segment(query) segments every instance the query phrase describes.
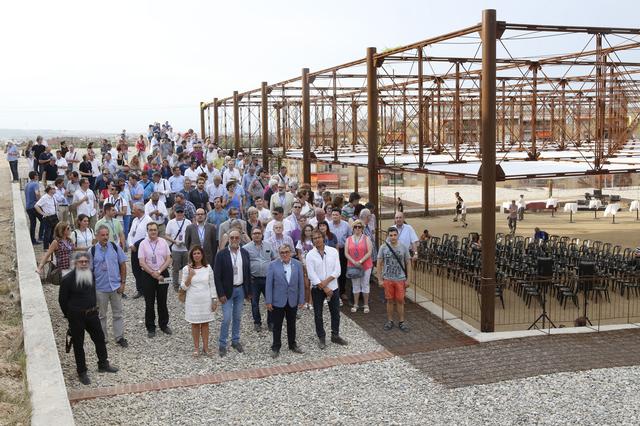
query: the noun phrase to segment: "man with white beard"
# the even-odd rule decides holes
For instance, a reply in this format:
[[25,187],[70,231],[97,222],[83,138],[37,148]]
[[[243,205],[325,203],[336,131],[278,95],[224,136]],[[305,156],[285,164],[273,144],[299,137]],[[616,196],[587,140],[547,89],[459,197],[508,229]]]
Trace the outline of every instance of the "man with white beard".
[[59,303],[62,311],[68,322],[73,346],[77,372],[81,383],[88,386],[91,382],[88,376],[84,348],[85,329],[94,343],[98,360],[98,372],[104,372],[115,373],[119,370],[109,364],[104,334],[99,320],[96,296],[96,290],[90,264],[90,255],[85,252],[79,252],[74,255],[74,268],[62,278],[59,293]]

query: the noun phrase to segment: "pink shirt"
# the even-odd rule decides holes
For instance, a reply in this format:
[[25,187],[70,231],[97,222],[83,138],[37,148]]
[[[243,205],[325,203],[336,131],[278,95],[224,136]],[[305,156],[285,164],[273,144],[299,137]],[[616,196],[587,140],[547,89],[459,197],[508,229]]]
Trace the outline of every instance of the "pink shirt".
[[[363,234],[356,245],[353,236],[348,237],[346,244],[346,249],[350,256],[354,259],[358,261],[364,257],[367,253],[367,241],[368,237]],[[367,270],[373,267],[373,264],[371,256],[362,264],[364,270]],[[352,262],[348,261],[348,266],[355,266]]]
[[154,242],[150,242],[149,238],[145,238],[139,245],[138,254],[138,259],[144,259],[147,265],[153,270],[158,271],[167,258],[170,256],[170,252],[169,247],[165,239],[159,238]]

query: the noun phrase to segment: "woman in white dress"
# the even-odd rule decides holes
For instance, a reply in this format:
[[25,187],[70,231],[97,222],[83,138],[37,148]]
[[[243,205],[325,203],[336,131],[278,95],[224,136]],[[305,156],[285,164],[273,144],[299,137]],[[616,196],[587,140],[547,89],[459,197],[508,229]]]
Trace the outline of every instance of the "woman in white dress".
[[189,253],[189,263],[183,268],[181,288],[186,291],[185,306],[185,318],[191,325],[194,346],[193,357],[199,356],[199,344],[200,336],[202,336],[203,348],[203,354],[208,355],[209,331],[209,322],[214,321],[214,312],[217,308],[217,295],[215,287],[212,268],[207,264],[203,249],[199,246],[194,246]]

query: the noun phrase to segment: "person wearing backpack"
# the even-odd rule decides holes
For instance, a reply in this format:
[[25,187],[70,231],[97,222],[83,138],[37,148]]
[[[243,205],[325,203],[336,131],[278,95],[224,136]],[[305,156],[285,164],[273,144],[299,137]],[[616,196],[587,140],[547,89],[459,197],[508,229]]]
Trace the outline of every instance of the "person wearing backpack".
[[91,247],[90,251],[92,262],[91,266],[95,281],[98,312],[102,329],[106,340],[108,336],[107,321],[107,313],[110,304],[112,313],[113,332],[116,343],[124,348],[128,347],[128,343],[124,336],[124,312],[122,299],[125,291],[126,271],[126,265],[127,257],[122,248],[110,240],[110,227],[105,224],[100,224],[97,229],[96,235],[98,243]]
[[394,326],[393,318],[394,310],[397,310],[398,322],[399,329],[404,332],[408,332],[409,328],[405,321],[404,303],[405,293],[409,281],[408,266],[411,256],[407,247],[399,242],[399,234],[397,228],[391,226],[387,232],[389,240],[382,244],[378,253],[378,261],[377,268],[378,282],[384,286],[387,311],[387,321],[384,325],[384,331],[390,331]]

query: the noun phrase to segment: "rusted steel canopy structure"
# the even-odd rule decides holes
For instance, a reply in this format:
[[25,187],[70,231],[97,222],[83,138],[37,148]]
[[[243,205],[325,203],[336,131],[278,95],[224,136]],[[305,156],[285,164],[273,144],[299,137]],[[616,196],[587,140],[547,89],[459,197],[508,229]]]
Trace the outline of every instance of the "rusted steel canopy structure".
[[[312,162],[344,164],[368,167],[369,200],[378,207],[378,174],[382,170],[481,178],[483,186],[483,244],[491,248],[495,231],[495,180],[598,174],[640,172],[640,146],[632,135],[640,119],[640,39],[640,29],[552,25],[521,24],[497,21],[495,11],[485,10],[480,23],[453,32],[382,52],[369,47],[364,58],[318,71],[305,69],[290,79],[201,103],[201,133],[222,145],[264,156],[303,160],[303,181],[309,182]],[[492,332],[495,264],[491,249],[483,252],[482,330]],[[545,39],[553,39],[553,51],[544,51]]]

